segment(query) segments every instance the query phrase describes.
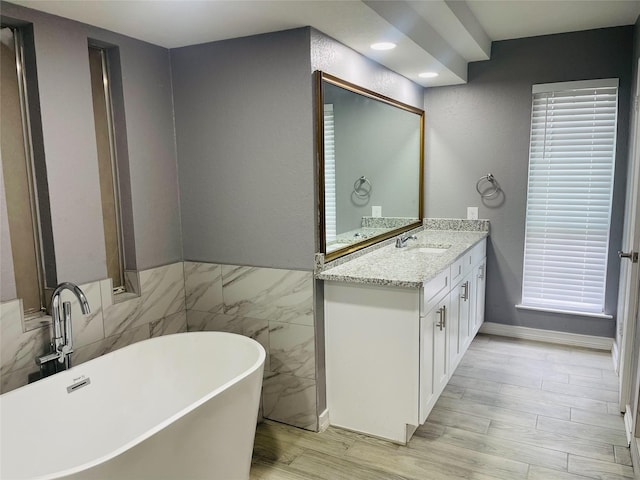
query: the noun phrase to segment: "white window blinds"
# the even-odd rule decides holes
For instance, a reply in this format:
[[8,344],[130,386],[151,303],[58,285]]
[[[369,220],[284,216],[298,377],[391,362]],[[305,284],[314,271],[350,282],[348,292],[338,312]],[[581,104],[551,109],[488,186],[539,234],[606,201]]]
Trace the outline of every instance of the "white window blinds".
[[530,147],[522,299],[522,306],[527,307],[598,314],[603,313],[615,158],[618,79],[534,85]]
[[324,104],[324,176],[325,184],[324,188],[325,196],[325,222],[326,244],[336,240],[336,185],[335,162],[334,114],[333,111],[333,104]]

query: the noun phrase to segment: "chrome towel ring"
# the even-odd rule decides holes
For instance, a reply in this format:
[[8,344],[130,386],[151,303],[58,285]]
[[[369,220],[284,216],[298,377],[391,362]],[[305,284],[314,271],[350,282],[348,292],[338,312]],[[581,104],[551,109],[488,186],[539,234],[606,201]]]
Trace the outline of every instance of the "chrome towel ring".
[[[477,181],[476,185],[476,189],[482,198],[492,198],[498,195],[501,189],[498,183],[493,174],[489,173],[487,175],[483,176]],[[481,191],[481,186],[485,184],[485,183],[489,183],[491,185],[487,188]]]
[[359,177],[354,183],[354,187],[353,192],[357,197],[362,198],[367,198],[371,194],[372,186],[371,182],[364,176]]

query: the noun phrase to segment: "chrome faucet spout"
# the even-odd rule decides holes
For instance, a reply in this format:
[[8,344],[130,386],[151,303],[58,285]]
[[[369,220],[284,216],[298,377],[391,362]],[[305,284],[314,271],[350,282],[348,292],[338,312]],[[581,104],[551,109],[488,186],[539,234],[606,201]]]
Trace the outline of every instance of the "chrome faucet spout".
[[52,298],[52,314],[55,315],[55,314],[60,315],[58,310],[60,301],[60,296],[63,290],[68,290],[74,294],[80,304],[81,309],[82,313],[86,315],[90,313],[90,307],[88,303],[87,299],[83,291],[76,285],[72,283],[68,282],[63,282],[57,286],[53,293]]
[[417,236],[408,234],[404,236],[402,236],[402,235],[396,238],[395,248],[401,248],[405,247],[408,240],[417,240]]

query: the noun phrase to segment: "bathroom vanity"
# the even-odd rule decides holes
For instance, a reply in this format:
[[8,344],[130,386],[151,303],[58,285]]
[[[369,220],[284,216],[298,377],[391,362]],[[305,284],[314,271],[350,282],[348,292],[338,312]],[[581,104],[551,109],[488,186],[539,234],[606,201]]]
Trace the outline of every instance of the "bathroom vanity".
[[330,424],[405,444],[418,426],[424,422],[484,319],[485,250],[488,220],[423,219],[424,179],[424,111],[318,70],[316,76],[316,114],[319,185],[319,248],[326,265],[317,265],[316,278],[323,281],[326,384],[328,418]]
[[400,249],[390,244],[323,270],[317,276],[324,284],[327,402],[330,424],[405,444],[419,425],[423,424],[484,319],[486,244],[487,231],[421,230]]

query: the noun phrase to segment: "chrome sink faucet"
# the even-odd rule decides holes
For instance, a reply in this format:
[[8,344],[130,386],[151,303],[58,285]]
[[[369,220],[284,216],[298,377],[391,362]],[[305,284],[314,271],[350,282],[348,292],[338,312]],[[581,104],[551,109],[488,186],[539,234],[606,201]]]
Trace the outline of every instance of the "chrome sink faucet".
[[417,240],[417,238],[415,235],[411,235],[407,234],[408,235],[402,236],[402,235],[396,238],[395,248],[401,248],[405,247],[408,240]]
[[74,294],[80,304],[83,315],[88,315],[91,311],[86,297],[83,291],[75,284],[69,282],[65,282],[58,285],[54,291],[52,297],[51,305],[52,325],[53,329],[52,352],[36,359],[36,363],[42,367],[46,363],[56,360],[61,364],[65,364],[66,369],[71,368],[71,361],[70,356],[73,351],[72,327],[71,312],[71,303],[67,301],[62,304],[63,316],[62,322],[60,316],[60,307],[61,295],[64,290],[67,290]]

